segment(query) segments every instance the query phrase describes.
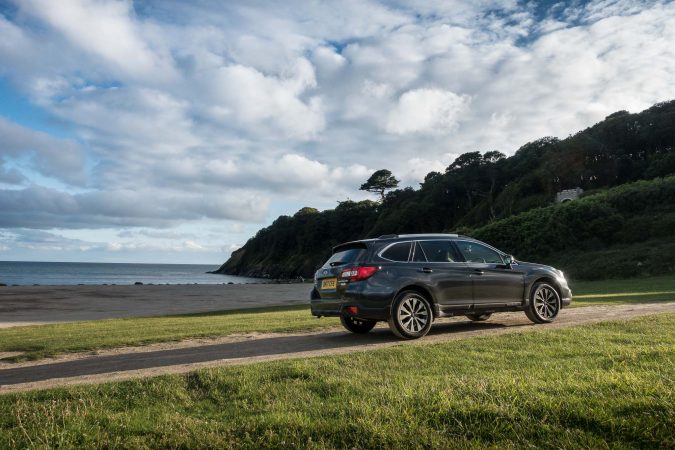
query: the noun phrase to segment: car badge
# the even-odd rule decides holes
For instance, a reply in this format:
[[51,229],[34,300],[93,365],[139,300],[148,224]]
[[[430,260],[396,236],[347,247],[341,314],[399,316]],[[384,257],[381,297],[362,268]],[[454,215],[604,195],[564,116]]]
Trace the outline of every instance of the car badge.
[[323,270],[323,275],[327,275],[328,274],[328,270],[324,269],[326,270]]

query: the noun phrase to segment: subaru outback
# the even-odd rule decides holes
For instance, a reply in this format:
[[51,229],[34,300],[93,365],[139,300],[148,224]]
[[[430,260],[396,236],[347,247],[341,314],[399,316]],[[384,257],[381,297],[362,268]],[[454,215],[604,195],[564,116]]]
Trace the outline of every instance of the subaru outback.
[[333,248],[332,255],[316,273],[310,302],[312,315],[319,316],[338,316],[345,328],[354,333],[367,333],[380,321],[387,321],[392,332],[400,338],[409,339],[419,338],[427,334],[436,318],[462,315],[473,321],[485,321],[494,313],[510,311],[523,311],[532,322],[539,324],[553,322],[561,309],[571,304],[572,293],[562,271],[549,266],[519,261],[511,256],[478,240],[455,234],[410,234],[406,235],[389,235],[340,244]]

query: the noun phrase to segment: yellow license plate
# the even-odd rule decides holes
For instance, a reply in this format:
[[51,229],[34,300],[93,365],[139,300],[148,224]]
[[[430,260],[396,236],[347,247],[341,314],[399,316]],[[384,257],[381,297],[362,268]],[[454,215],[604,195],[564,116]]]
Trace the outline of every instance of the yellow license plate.
[[321,285],[321,289],[323,290],[332,289],[336,289],[337,279],[335,278],[329,278],[331,279],[326,279],[322,280]]

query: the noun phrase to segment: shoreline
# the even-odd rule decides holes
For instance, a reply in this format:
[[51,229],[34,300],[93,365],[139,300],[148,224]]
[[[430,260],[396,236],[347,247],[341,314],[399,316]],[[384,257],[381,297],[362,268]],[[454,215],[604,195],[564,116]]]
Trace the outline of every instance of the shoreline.
[[208,264],[155,264],[133,263],[82,262],[0,261],[0,287],[42,285],[46,286],[77,285],[125,285],[137,283],[165,285],[170,284],[220,284],[229,282],[236,283],[263,283],[271,280],[252,277],[245,277],[210,273],[219,266]]

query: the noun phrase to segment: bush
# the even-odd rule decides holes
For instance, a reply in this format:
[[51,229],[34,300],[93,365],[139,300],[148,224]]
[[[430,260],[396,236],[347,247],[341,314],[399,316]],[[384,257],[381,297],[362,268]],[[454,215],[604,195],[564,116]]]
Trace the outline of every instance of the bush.
[[498,221],[465,233],[525,259],[545,259],[557,253],[606,249],[618,243],[630,244],[655,238],[666,238],[675,237],[675,176],[661,179],[631,183],[573,201],[536,209]]
[[598,251],[572,251],[549,258],[545,262],[553,265],[564,271],[569,278],[576,280],[593,280],[613,278],[627,278],[639,276],[650,276],[668,274],[675,274],[675,239],[670,241],[656,240],[641,242],[630,245],[620,245]]

